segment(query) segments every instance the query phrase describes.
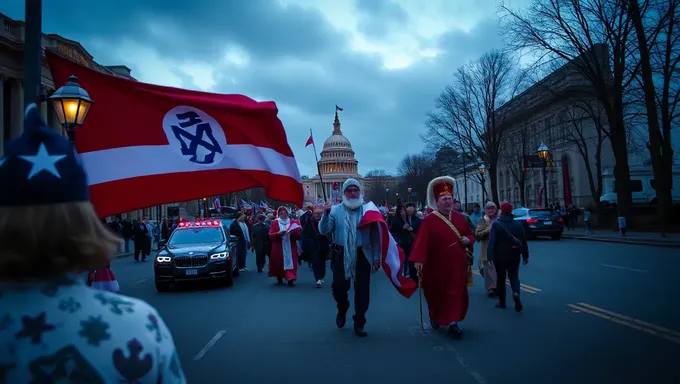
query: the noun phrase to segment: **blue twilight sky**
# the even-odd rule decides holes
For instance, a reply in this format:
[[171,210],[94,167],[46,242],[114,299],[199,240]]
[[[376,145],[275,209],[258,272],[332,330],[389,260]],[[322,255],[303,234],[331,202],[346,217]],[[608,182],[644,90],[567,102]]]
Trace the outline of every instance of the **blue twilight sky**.
[[[119,0],[114,2],[73,0],[66,2],[48,0],[44,2],[43,32],[58,34],[81,43],[103,65],[124,64],[131,68],[136,79],[149,83],[222,93],[241,93],[259,100],[275,100],[302,175],[315,175],[314,156],[311,147],[305,149],[304,144],[312,128],[318,148],[331,132],[335,104],[345,109],[341,116],[343,132],[352,143],[362,174],[375,168],[395,172],[400,159],[407,153],[416,153],[424,147],[418,136],[424,131],[424,119],[434,100],[457,67],[487,51],[501,46],[496,10],[499,0],[206,0],[199,1],[153,0]],[[0,11],[14,19],[24,19],[24,0],[3,0]],[[527,0],[515,0],[515,6]]]

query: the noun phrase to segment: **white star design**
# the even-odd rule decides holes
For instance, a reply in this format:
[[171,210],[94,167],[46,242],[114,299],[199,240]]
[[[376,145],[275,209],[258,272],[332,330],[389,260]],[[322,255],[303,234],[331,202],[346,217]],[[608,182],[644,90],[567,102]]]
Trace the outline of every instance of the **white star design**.
[[63,155],[51,155],[48,153],[44,143],[41,143],[38,151],[35,156],[19,156],[23,159],[33,164],[27,179],[30,179],[44,170],[52,174],[58,178],[62,178],[55,166],[56,163],[67,156]]

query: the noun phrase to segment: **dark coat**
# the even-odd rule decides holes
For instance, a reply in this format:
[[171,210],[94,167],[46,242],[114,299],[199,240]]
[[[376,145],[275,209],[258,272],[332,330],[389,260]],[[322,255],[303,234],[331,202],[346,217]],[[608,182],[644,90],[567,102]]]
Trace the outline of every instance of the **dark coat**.
[[405,223],[401,215],[395,215],[390,226],[390,231],[396,242],[403,248],[410,249],[414,242],[414,238],[417,233],[421,223],[421,219],[414,215],[410,218],[411,220],[411,227],[413,228],[413,232],[410,232],[404,229],[403,227]]
[[501,215],[492,225],[490,232],[486,258],[490,261],[499,260],[508,260],[519,259],[520,255],[527,260],[529,256],[528,242],[522,224],[515,221],[512,215]]
[[328,257],[330,246],[330,242],[328,237],[319,233],[318,226],[319,223],[310,218],[306,223],[303,229],[302,237],[303,243],[303,247],[312,259],[313,258],[320,257],[324,259]]

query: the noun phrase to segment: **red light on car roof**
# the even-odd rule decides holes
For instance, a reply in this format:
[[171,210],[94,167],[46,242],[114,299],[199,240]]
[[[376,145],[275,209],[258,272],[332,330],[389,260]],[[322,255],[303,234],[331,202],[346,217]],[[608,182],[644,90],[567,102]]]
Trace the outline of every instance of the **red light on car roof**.
[[206,225],[206,222],[203,222],[199,225],[204,226]]
[[213,221],[213,225],[218,226],[220,225],[220,222],[218,220],[214,220],[216,221]]
[[184,227],[185,225],[185,223],[184,222],[180,222],[179,225],[179,227]]

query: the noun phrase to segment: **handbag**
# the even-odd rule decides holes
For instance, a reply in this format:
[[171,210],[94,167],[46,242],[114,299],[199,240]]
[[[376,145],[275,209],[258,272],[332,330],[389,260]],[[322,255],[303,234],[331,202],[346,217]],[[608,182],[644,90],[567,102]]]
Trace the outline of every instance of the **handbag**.
[[445,222],[453,231],[457,236],[460,243],[464,248],[468,259],[467,280],[467,286],[474,286],[474,280],[472,270],[472,266],[474,261],[474,257],[471,249],[467,247],[462,245],[462,237],[460,233],[455,226],[440,213],[437,211],[432,212]]

